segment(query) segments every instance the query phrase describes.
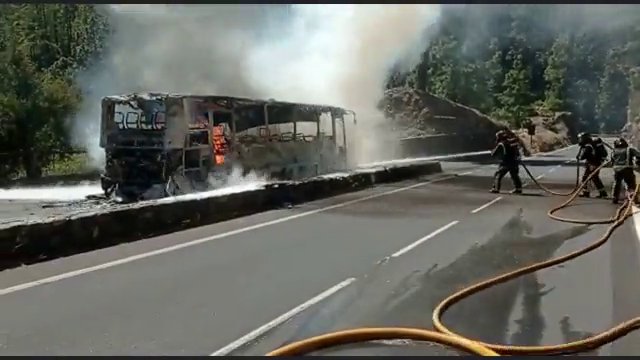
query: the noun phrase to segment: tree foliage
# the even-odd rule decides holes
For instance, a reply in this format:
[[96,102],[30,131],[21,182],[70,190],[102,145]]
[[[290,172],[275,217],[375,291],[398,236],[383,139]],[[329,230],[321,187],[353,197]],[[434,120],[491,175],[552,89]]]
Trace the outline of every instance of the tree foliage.
[[104,40],[107,33],[107,22],[92,5],[60,5],[44,4],[24,5],[2,4],[0,8],[0,152],[0,176],[8,176],[19,171],[24,171],[28,177],[41,177],[43,167],[53,160],[53,155],[63,153],[69,149],[68,128],[65,121],[77,109],[80,99],[79,92],[73,83],[73,75],[90,65],[92,60],[98,57],[103,50]]

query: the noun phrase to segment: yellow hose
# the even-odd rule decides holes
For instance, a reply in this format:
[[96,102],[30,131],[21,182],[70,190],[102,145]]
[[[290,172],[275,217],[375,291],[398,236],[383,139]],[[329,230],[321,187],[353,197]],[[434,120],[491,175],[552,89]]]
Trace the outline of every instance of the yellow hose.
[[432,314],[432,320],[435,331],[413,328],[388,327],[382,328],[360,328],[330,333],[306,339],[286,345],[268,353],[267,356],[287,356],[302,355],[315,351],[339,345],[378,340],[399,339],[406,339],[431,342],[449,346],[475,355],[486,356],[515,355],[544,355],[576,353],[592,350],[615,340],[640,327],[640,317],[629,320],[597,335],[578,341],[556,345],[540,346],[516,346],[486,343],[467,338],[448,329],[441,321],[443,314],[456,303],[478,292],[521,276],[577,258],[605,244],[617,228],[623,224],[626,219],[632,215],[632,207],[640,187],[639,183],[632,195],[617,210],[615,216],[609,219],[582,220],[557,216],[556,212],[568,206],[596,173],[608,163],[604,163],[582,183],[569,193],[565,194],[554,192],[539,184],[527,168],[523,165],[527,173],[541,189],[555,195],[569,196],[568,200],[548,211],[548,216],[558,221],[581,224],[611,224],[603,236],[587,247],[556,258],[534,264],[488,279],[465,288],[451,295],[438,304]]

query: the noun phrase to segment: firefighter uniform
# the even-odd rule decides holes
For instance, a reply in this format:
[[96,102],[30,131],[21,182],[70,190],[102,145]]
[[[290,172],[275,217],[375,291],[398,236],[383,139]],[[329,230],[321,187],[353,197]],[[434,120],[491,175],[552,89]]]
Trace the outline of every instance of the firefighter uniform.
[[522,193],[522,182],[519,176],[519,168],[520,156],[519,139],[514,135],[510,136],[506,131],[499,131],[496,135],[497,146],[493,150],[491,155],[492,157],[501,156],[501,162],[498,169],[494,175],[494,179],[493,186],[491,190],[492,193],[498,193],[500,190],[502,180],[505,175],[509,173],[515,188],[512,192],[518,194]]
[[[614,174],[613,197],[613,202],[614,204],[618,203],[618,198],[622,189],[622,183],[625,183],[629,191],[634,191],[636,186],[636,179],[633,166],[638,164],[640,161],[640,153],[637,149],[628,146],[628,143],[622,137],[614,142],[614,148],[612,154],[612,158]],[[637,202],[636,198],[633,202]]]
[[[591,181],[599,193],[599,198],[607,198],[607,193],[603,183],[599,175],[599,168],[606,159],[607,154],[602,141],[594,141],[589,134],[581,133],[579,136],[579,142],[580,148],[578,158],[578,160],[585,160],[585,170],[582,177],[583,184],[591,174],[595,173],[591,179]],[[583,197],[590,197],[590,192],[589,188],[585,186],[581,195]]]

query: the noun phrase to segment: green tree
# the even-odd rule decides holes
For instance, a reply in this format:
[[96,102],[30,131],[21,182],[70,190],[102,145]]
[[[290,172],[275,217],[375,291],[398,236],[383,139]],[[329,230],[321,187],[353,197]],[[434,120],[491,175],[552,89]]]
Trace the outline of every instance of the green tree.
[[556,111],[566,108],[566,98],[567,78],[569,65],[570,47],[568,35],[561,35],[556,40],[550,50],[547,60],[547,66],[544,72],[544,79],[546,83],[545,100],[545,104],[548,109]]
[[64,121],[75,111],[80,100],[79,93],[72,83],[74,73],[90,65],[103,51],[108,29],[106,18],[100,15],[92,5],[57,5],[49,4],[21,5],[4,5],[0,6],[0,150],[3,164],[0,175],[7,176],[22,169],[32,178],[41,176],[43,167],[50,163],[56,154],[68,152],[70,148]]
[[0,98],[0,108],[2,118],[12,125],[12,148],[16,153],[28,177],[33,178],[42,176],[42,168],[53,159],[52,155],[57,151],[63,150],[66,142],[64,118],[74,110],[78,102],[78,95],[67,82],[52,75],[38,72],[37,66],[30,61],[25,48],[18,47],[4,55],[8,57],[3,76],[13,85],[13,91],[5,89]]
[[619,62],[619,54],[616,50],[612,50],[607,57],[607,60],[600,84],[597,106],[597,118],[603,129],[607,131],[616,131],[621,129],[626,122],[627,104],[628,106],[630,84],[628,75],[623,69]]
[[530,70],[525,66],[522,55],[512,50],[507,56],[514,66],[506,73],[502,87],[503,89],[499,96],[500,102],[503,106],[500,110],[514,126],[519,127],[524,120],[529,114],[531,101],[530,100]]

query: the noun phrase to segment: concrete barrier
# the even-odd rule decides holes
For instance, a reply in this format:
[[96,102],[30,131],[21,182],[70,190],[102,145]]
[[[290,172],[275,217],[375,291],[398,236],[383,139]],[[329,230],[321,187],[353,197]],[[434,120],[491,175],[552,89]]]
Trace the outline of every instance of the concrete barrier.
[[286,203],[301,203],[359,190],[380,183],[399,181],[423,175],[443,172],[439,162],[422,162],[418,164],[391,166],[359,171],[341,176],[331,177],[325,176],[299,182],[283,182],[271,183],[261,189],[221,196],[170,202],[152,202],[136,204],[126,207],[113,210],[100,210],[75,216],[15,225],[0,230],[0,269],[7,268],[87,251],[177,231],[227,220],[277,208]]

